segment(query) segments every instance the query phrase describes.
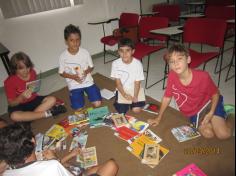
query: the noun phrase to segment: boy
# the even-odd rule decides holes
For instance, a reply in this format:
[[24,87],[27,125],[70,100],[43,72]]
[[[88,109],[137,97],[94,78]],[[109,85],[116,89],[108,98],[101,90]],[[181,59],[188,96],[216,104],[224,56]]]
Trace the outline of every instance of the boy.
[[23,52],[19,52],[14,54],[11,58],[10,62],[11,68],[11,74],[4,82],[4,87],[6,94],[8,102],[8,111],[10,118],[14,121],[31,121],[58,115],[58,114],[66,112],[66,108],[62,105],[56,106],[56,97],[52,96],[42,96],[35,92],[32,92],[32,90],[26,86],[28,82],[35,81],[37,77],[36,72],[34,69],[34,66],[29,56]]
[[188,51],[184,46],[180,45],[173,45],[168,51],[167,59],[171,70],[168,77],[167,87],[161,104],[160,111],[158,115],[155,119],[149,119],[148,123],[155,126],[159,124],[162,118],[164,112],[171,100],[172,96],[174,97],[177,104],[180,110],[185,116],[189,118],[193,124],[196,120],[196,115],[207,102],[211,99],[211,106],[209,111],[204,117],[200,124],[199,129],[200,133],[206,138],[211,138],[215,135],[220,139],[228,139],[231,135],[231,131],[226,122],[226,116],[223,105],[223,98],[220,94],[218,88],[217,88],[207,72],[203,71],[190,69],[188,65],[191,61]]
[[[37,161],[35,153],[35,140],[31,131],[30,126],[25,126],[28,124],[22,124],[16,123],[0,129],[0,160],[4,160],[8,164],[11,169],[7,170],[3,173],[3,176],[65,176],[74,176],[62,165],[68,165],[67,161],[78,155],[81,150],[80,148],[76,148],[69,153],[63,158],[61,160],[61,164],[55,154],[52,150],[48,150],[44,151],[43,156],[47,160]],[[88,169],[83,172],[85,176],[115,176],[118,171],[118,167],[114,160],[112,159],[99,166],[96,166]]]
[[[132,40],[127,38],[124,38],[119,41],[118,46],[118,52],[120,56],[120,58],[112,62],[111,77],[115,78],[116,86],[117,89],[122,96],[126,99],[132,101],[132,103],[130,104],[126,104],[118,103],[118,92],[116,92],[116,99],[114,105],[115,109],[120,113],[124,113],[124,114],[129,110],[129,106],[131,108],[133,112],[137,113],[141,111],[141,107],[145,106],[145,101],[138,101],[138,93],[139,95],[141,81],[144,80],[143,68],[141,62],[133,57],[134,51],[134,44]],[[134,94],[132,95],[127,92],[127,90],[133,90]]]
[[100,91],[94,83],[92,78],[91,73],[93,69],[93,63],[90,55],[87,50],[80,47],[81,41],[81,32],[79,28],[75,26],[70,24],[70,25],[66,26],[64,30],[64,37],[66,44],[68,47],[60,56],[59,74],[66,79],[67,84],[70,91],[70,95],[71,107],[76,111],[81,109],[85,105],[84,98],[84,92],[86,92],[90,101],[95,108],[101,105],[101,96]]

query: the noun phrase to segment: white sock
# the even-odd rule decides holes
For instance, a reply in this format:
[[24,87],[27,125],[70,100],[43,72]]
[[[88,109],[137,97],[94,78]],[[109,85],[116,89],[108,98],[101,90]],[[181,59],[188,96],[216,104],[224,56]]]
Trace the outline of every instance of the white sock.
[[51,117],[52,115],[50,111],[51,110],[47,110],[46,112],[45,110],[45,118]]

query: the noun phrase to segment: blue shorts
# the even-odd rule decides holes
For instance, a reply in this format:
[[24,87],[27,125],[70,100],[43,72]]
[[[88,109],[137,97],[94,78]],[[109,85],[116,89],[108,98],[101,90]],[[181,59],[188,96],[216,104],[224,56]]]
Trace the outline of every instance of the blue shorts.
[[36,97],[32,100],[29,102],[24,103],[14,106],[8,106],[8,113],[11,114],[12,112],[19,111],[34,111],[42,102],[46,96],[38,96]]
[[119,113],[123,113],[125,114],[129,109],[129,108],[133,109],[131,108],[139,107],[143,107],[145,105],[145,101],[142,101],[130,104],[122,104],[118,103],[118,93],[116,90],[115,101],[114,106],[117,112]]
[[[226,115],[226,111],[225,113],[224,106],[223,97],[224,96],[220,95],[218,103],[215,110],[214,115],[218,116],[226,120],[227,116]],[[194,115],[190,117],[190,121],[192,124],[196,124],[197,115]]]
[[99,88],[94,84],[92,86],[88,87],[75,89],[70,91],[70,95],[71,107],[74,109],[78,109],[84,107],[85,102],[84,99],[84,93],[85,91],[88,96],[88,98],[90,102],[101,101],[102,98],[100,92]]

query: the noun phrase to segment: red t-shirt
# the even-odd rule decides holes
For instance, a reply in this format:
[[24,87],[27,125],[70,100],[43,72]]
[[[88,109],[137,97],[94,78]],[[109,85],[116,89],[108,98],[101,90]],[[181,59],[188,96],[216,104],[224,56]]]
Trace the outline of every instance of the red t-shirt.
[[193,116],[193,115],[197,114],[202,107],[210,100],[213,95],[217,93],[218,89],[207,72],[199,70],[191,70],[192,72],[192,79],[189,85],[186,86],[181,83],[178,76],[174,71],[170,71],[168,78],[167,87],[164,96],[168,97],[172,97],[173,96],[178,106],[180,111],[187,117]]
[[[21,78],[16,75],[12,75],[7,78],[4,82],[4,86],[6,94],[8,100],[13,100],[21,94],[26,90],[26,83],[32,81],[36,80],[36,74],[35,70],[31,69],[30,72],[30,79],[26,81],[21,79]],[[31,97],[27,99],[20,103],[25,103],[33,100],[37,95],[36,93],[32,93]]]

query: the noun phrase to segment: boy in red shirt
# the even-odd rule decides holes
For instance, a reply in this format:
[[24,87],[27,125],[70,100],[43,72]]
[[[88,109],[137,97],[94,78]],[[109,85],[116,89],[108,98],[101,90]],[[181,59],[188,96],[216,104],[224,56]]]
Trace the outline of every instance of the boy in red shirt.
[[36,80],[36,73],[33,68],[33,64],[30,59],[26,54],[22,52],[18,52],[12,56],[10,63],[11,65],[11,70],[12,74],[4,82],[4,86],[9,106],[8,107],[8,111],[10,118],[14,121],[30,121],[47,117],[56,115],[62,113],[66,111],[65,107],[61,105],[57,106],[54,106],[56,102],[56,98],[52,96],[40,96],[36,93],[31,90],[26,88],[26,83]]
[[209,112],[205,115],[203,119],[200,123],[198,128],[201,134],[206,138],[211,138],[215,136],[221,139],[225,139],[231,137],[231,131],[230,127],[226,124],[226,114],[224,110],[223,103],[223,98],[220,94],[218,88],[217,88],[207,72],[198,70],[191,69],[187,66],[191,61],[188,51],[183,45],[173,45],[168,51],[167,59],[171,70],[168,77],[167,87],[161,104],[160,111],[158,115],[155,119],[148,119],[148,123],[155,126],[159,124],[162,118],[164,112],[167,107],[170,103],[172,97],[174,97],[179,109],[185,116],[189,118],[192,123],[195,123],[197,114],[207,103],[210,99],[211,103]]

